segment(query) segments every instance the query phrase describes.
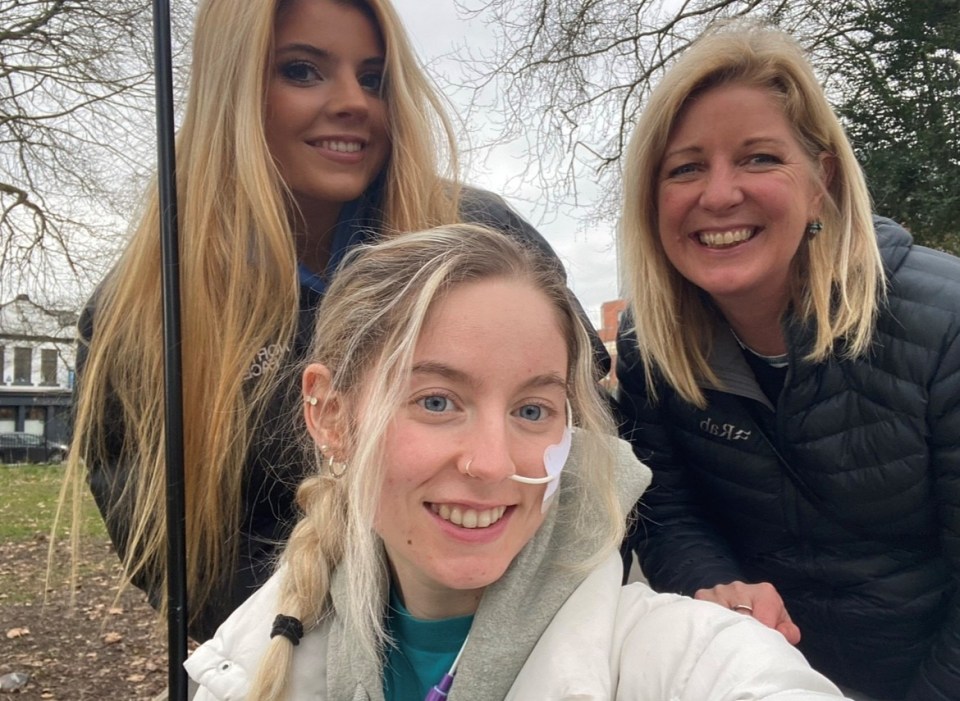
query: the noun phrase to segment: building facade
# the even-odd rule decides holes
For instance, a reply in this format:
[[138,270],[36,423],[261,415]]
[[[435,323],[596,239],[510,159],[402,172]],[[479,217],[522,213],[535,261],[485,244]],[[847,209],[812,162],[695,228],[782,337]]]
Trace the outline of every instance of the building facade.
[[49,441],[67,444],[70,430],[70,408],[74,377],[76,349],[75,345],[77,314],[73,311],[47,309],[31,301],[27,295],[19,295],[13,300],[0,305],[0,418],[0,433],[21,432],[44,436]]
[[627,303],[623,298],[604,302],[601,306],[601,325],[598,332],[600,338],[611,357],[611,366],[610,373],[603,379],[603,384],[611,393],[619,387],[616,375],[616,361],[617,357],[616,344],[617,333],[622,316],[627,308]]

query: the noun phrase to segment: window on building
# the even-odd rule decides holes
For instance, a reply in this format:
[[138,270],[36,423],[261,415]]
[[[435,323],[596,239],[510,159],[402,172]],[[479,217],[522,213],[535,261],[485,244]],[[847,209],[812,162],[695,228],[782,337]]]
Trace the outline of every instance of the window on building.
[[16,430],[17,416],[16,408],[12,407],[0,407],[0,433],[14,432]]
[[26,433],[41,436],[46,435],[46,407],[31,406],[27,408],[25,412],[23,430]]
[[6,349],[4,345],[0,345],[0,385],[7,383],[6,366],[6,357],[5,353]]
[[56,349],[41,349],[41,385],[53,386],[57,385],[57,360],[58,353]]
[[13,383],[19,385],[27,385],[32,384],[32,348],[25,348],[19,347],[14,349],[14,364]]

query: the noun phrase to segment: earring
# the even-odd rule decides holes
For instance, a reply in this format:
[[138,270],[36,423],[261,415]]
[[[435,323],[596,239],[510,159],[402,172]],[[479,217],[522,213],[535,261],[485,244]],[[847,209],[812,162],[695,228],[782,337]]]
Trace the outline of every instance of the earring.
[[808,238],[814,238],[817,234],[821,232],[823,228],[823,223],[818,219],[812,220],[814,221],[809,222],[805,230],[805,234],[806,234]]
[[344,462],[336,461],[332,455],[327,458],[327,467],[331,475],[336,479],[342,478],[348,469],[348,463]]
[[309,405],[314,407],[317,405],[318,401],[317,397],[313,396],[309,396],[309,397],[304,398],[304,402]]
[[321,455],[322,465],[329,473],[333,478],[338,479],[342,477],[346,472],[348,468],[348,463],[339,461],[334,457],[333,452],[325,443],[319,447]]

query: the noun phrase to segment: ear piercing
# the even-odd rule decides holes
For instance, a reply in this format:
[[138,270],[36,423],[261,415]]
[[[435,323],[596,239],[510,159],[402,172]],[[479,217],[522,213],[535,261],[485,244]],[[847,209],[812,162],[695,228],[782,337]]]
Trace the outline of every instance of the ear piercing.
[[303,399],[305,403],[315,407],[318,403],[318,398],[314,396],[310,396]]
[[321,455],[321,467],[326,469],[333,478],[338,479],[342,477],[346,472],[349,466],[346,461],[339,461],[334,457],[333,452],[327,444],[321,444],[319,448]]

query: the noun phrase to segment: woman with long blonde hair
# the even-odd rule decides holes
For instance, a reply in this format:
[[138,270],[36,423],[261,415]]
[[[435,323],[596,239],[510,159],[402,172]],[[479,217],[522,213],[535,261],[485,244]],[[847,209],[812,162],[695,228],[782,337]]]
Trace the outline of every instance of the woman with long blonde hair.
[[352,251],[324,300],[302,378],[301,428],[315,469],[297,493],[304,515],[294,530],[277,572],[185,664],[200,688],[196,700],[377,699],[396,701],[575,699],[713,701],[736,698],[823,701],[840,697],[838,691],[777,634],[754,621],[708,603],[654,593],[641,582],[622,588],[621,540],[626,514],[651,476],[619,439],[595,381],[590,335],[553,259],[500,233],[472,225],[454,225],[413,233]]
[[[455,140],[441,104],[413,52],[390,0],[203,0],[197,12],[189,95],[177,141],[183,325],[183,387],[188,591],[191,635],[202,640],[269,575],[277,544],[285,540],[295,519],[294,492],[305,468],[289,447],[285,408],[297,382],[290,371],[304,351],[317,306],[345,251],[365,240],[466,218],[495,224],[546,247],[546,243],[496,196],[458,186]],[[126,250],[82,315],[74,437],[69,473],[74,487],[86,475],[130,578],[162,611],[166,578],[160,260],[157,196],[151,193]]]

